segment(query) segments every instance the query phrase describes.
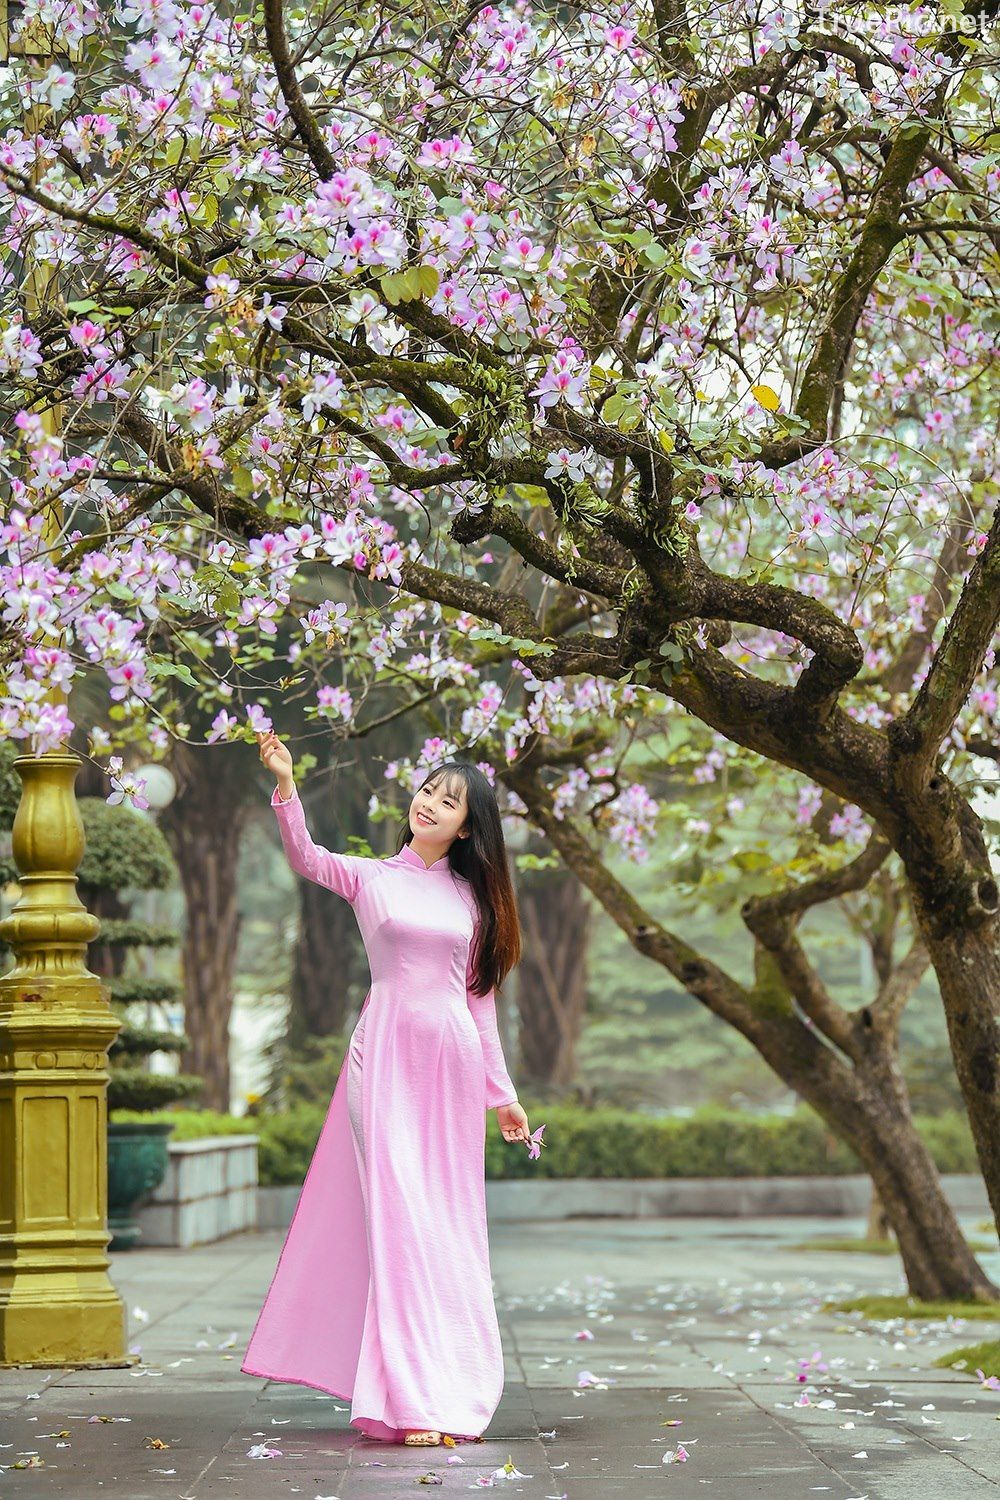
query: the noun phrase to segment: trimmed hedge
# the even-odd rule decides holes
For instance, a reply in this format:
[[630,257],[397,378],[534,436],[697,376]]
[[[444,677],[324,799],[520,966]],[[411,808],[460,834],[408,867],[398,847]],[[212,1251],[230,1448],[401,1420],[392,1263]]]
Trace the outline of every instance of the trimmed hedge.
[[[537,1161],[530,1161],[524,1147],[512,1148],[501,1139],[493,1120],[488,1120],[485,1168],[487,1179],[579,1178],[759,1177],[801,1175],[844,1175],[863,1170],[854,1154],[831,1133],[816,1113],[804,1106],[789,1116],[757,1116],[707,1105],[687,1118],[655,1117],[624,1110],[560,1105],[524,1104],[533,1128],[544,1121],[546,1145]],[[259,1136],[259,1169],[261,1185],[301,1185],[327,1112],[324,1107],[302,1105],[288,1113],[240,1117],[206,1111],[168,1110],[140,1116],[125,1110],[112,1111],[111,1120],[171,1120],[175,1139],[192,1139],[214,1134],[255,1133]],[[917,1125],[940,1171],[975,1173],[979,1168],[967,1119],[955,1111],[941,1116],[917,1118]]]

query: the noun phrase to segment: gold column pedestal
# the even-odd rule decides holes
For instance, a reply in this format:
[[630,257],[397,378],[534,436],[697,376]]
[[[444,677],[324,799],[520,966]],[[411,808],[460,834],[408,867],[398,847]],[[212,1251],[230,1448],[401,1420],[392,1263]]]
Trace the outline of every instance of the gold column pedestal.
[[86,967],[86,945],[100,933],[100,922],[79,901],[76,873],[84,851],[84,830],[73,787],[81,762],[75,754],[50,752],[40,757],[20,756],[13,762],[22,779],[22,793],[13,828],[13,855],[20,873],[21,897],[0,928],[0,935],[15,954],[15,967],[0,978],[0,1366],[125,1366],[137,1361],[125,1352],[125,1309],[108,1275],[107,1180],[107,1050],[121,1024],[110,1008],[107,988]]

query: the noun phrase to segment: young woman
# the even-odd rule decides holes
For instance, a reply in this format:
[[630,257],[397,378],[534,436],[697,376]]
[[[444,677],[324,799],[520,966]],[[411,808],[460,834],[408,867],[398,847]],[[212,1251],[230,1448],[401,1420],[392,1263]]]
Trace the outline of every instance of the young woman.
[[497,1028],[494,990],[520,956],[520,932],[496,796],[486,777],[470,763],[450,762],[431,772],[412,798],[400,849],[388,859],[345,855],[316,846],[308,834],[287,748],[271,733],[258,733],[261,760],[278,778],[271,800],[290,867],[351,903],[365,944],[371,980],[274,1275],[241,1367],[245,1373],[314,1386],[352,1400],[350,1424],[369,1437],[418,1445],[481,1437],[498,1405],[503,1387],[503,1359],[490,1270],[484,1177],[485,1111],[494,1107],[504,1140],[529,1143],[529,1124],[507,1071]]

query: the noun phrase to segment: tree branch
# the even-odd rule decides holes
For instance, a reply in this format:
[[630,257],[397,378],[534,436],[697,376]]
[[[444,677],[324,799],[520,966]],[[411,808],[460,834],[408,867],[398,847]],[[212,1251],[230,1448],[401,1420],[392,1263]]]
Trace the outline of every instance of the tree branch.
[[781,975],[805,1013],[829,1040],[856,1064],[862,1056],[853,1019],[847,1011],[835,1001],[807,956],[796,934],[796,928],[804,913],[813,906],[863,888],[890,853],[890,844],[878,835],[874,835],[860,855],[839,870],[772,894],[748,898],[740,907],[740,914],[748,928],[773,957]]
[[870,1006],[863,1008],[860,1015],[865,1025],[873,1027],[883,1035],[895,1037],[903,1011],[930,964],[930,955],[920,936],[916,934],[906,954],[882,984],[876,997]]
[[826,320],[804,374],[795,407],[795,415],[807,423],[806,431],[765,443],[758,458],[772,470],[795,461],[828,439],[827,420],[834,394],[842,380],[858,319],[876,280],[901,237],[900,218],[906,193],[932,132],[927,128],[915,128],[909,123],[906,133],[898,132],[872,200],[871,206],[852,256],[832,291]]
[[923,788],[933,773],[938,751],[968,696],[1000,621],[1000,510],[998,506],[984,547],[971,569],[937,651],[908,711],[889,725],[887,731],[894,755],[906,767],[905,775],[913,785]]
[[801,722],[808,715],[814,727],[824,724],[834,710],[840,690],[860,672],[864,658],[863,648],[854,631],[819,601],[782,586],[764,583],[749,584],[708,571],[699,560],[688,568],[697,580],[688,598],[695,598],[691,611],[703,618],[714,618],[757,625],[791,635],[813,652],[813,658],[800,674],[788,697],[787,712]]
[[335,175],[336,163],[326,145],[319,127],[303,96],[289,51],[284,25],[284,0],[264,0],[265,38],[282,95],[304,143],[310,159],[320,180],[327,181]]
[[934,573],[923,605],[921,626],[911,631],[897,656],[875,679],[892,695],[908,691],[930,645],[937,625],[949,604],[953,585],[966,556],[966,532],[976,521],[970,497],[966,494],[962,496],[958,514],[951,516],[939,551]]

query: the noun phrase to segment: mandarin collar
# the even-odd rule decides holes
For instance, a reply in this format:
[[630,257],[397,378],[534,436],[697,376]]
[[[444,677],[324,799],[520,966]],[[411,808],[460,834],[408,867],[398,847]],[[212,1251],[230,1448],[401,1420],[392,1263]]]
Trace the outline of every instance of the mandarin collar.
[[399,861],[429,873],[436,870],[443,870],[449,867],[449,859],[447,853],[428,866],[420,855],[412,847],[411,843],[407,842],[395,857]]

